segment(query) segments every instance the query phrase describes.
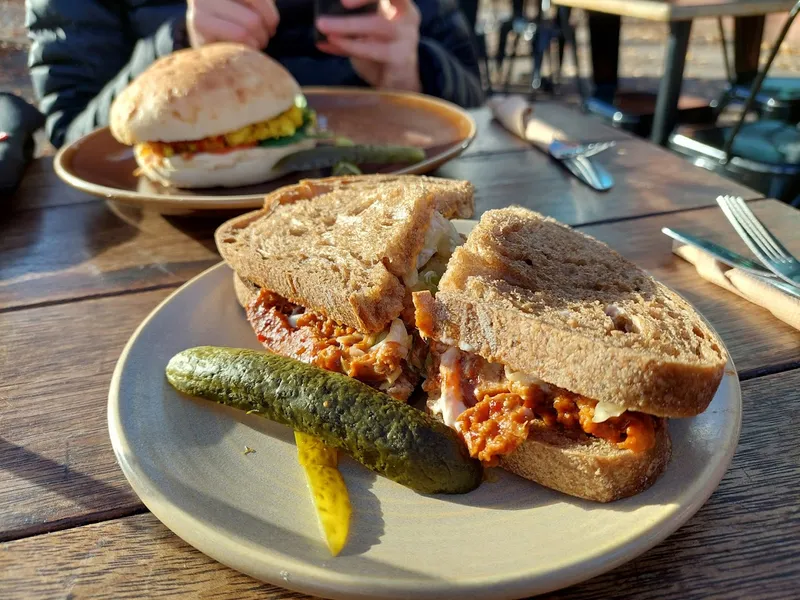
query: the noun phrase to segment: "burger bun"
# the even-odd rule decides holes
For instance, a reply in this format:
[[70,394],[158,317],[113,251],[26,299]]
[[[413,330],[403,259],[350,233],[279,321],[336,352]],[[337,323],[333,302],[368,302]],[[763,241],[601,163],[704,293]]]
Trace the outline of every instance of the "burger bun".
[[158,60],[140,75],[116,98],[110,110],[110,130],[115,139],[127,145],[149,142],[173,142],[197,140],[229,133],[251,124],[270,120],[292,107],[301,90],[293,76],[279,63],[262,52],[234,43],[214,43],[195,49],[180,50]]

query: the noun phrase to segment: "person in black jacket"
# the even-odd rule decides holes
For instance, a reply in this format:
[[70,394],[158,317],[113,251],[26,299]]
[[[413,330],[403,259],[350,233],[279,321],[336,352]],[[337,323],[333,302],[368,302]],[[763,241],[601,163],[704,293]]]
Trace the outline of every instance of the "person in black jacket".
[[[186,2],[175,0],[27,0],[26,21],[32,43],[29,56],[31,76],[52,144],[59,147],[107,124],[113,98],[154,61],[178,49],[218,41],[237,41],[262,49],[285,66],[301,85],[323,85],[365,86],[420,91],[470,108],[480,105],[483,100],[477,59],[466,21],[453,0],[383,0],[378,14],[323,18],[315,24],[313,0],[190,0]],[[342,0],[349,9],[364,4],[371,0]],[[323,43],[315,40],[316,27],[327,37]]]

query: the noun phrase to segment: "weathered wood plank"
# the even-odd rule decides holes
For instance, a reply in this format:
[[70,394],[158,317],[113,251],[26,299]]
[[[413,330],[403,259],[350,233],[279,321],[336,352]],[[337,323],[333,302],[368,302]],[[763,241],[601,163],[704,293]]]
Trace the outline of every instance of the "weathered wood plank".
[[747,199],[760,198],[760,194],[716,174],[691,165],[679,157],[641,140],[631,138],[619,141],[617,146],[593,158],[608,169],[615,180],[615,186],[607,192],[597,192],[585,185],[539,150],[482,156],[465,157],[448,163],[437,171],[439,176],[471,180],[476,185],[476,212],[518,204],[546,214],[570,225],[582,225],[595,222],[623,219],[716,205],[715,198],[722,194],[738,195]]
[[125,343],[138,324],[171,290],[152,292],[0,314],[0,540],[69,526],[76,523],[127,514],[142,507],[119,470],[109,441],[106,423],[107,392],[114,365]]
[[213,242],[213,230],[223,219],[166,217],[132,208],[119,207],[116,213],[111,211],[103,201],[11,214],[0,226],[0,309],[61,300],[182,283],[204,269],[220,260]]

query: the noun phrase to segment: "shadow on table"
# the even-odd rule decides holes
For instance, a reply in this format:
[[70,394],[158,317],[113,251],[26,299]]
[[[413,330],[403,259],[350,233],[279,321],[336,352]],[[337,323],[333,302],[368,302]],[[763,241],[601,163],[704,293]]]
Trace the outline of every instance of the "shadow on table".
[[50,208],[45,210],[28,210],[10,214],[7,219],[0,220],[0,249],[8,259],[0,273],[0,278],[7,279],[16,275],[63,270],[83,263],[111,248],[126,242],[138,233],[134,227],[119,220],[101,202]]
[[[184,215],[160,215],[160,218],[176,229],[200,243],[210,250],[216,252],[216,247],[213,236],[216,229],[229,219],[245,213],[248,209],[232,211],[197,211]],[[138,207],[112,202],[107,202],[108,209],[121,220],[133,227],[140,229],[146,213]]]
[[[120,503],[120,489],[84,473],[74,470],[67,464],[59,463],[0,437],[0,464],[4,470],[32,484],[32,487],[54,493],[81,506],[81,521],[107,520],[134,513],[130,502]],[[22,529],[0,531],[0,541],[47,532],[53,523],[43,522],[35,522]]]

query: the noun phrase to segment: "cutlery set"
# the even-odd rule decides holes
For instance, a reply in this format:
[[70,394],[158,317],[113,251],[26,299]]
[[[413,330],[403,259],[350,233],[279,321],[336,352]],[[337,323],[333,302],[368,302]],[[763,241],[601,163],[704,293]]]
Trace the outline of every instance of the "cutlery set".
[[761,281],[769,284],[796,298],[800,298],[800,263],[766,227],[754,214],[741,197],[729,196],[718,196],[717,201],[728,220],[743,240],[759,260],[760,264],[715,243],[692,235],[686,232],[664,227],[662,232],[677,242],[695,247],[709,254],[722,263],[746,272]]
[[590,160],[590,158],[614,146],[616,142],[612,141],[581,144],[574,144],[555,139],[548,146],[547,150],[549,155],[560,163],[577,178],[597,191],[606,191],[613,186],[613,177],[602,165]]

